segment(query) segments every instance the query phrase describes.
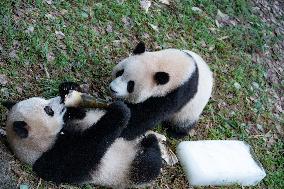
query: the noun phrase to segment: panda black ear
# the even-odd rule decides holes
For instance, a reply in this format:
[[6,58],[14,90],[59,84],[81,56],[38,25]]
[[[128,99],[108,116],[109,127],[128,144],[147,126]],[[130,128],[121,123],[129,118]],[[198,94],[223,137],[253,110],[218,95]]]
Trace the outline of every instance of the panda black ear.
[[25,121],[15,121],[13,124],[13,131],[21,138],[27,138],[28,136],[28,134],[27,125]]
[[154,76],[154,79],[158,85],[163,85],[167,83],[168,83],[169,79],[169,74],[165,72],[156,72]]
[[145,52],[145,46],[144,42],[139,42],[133,51],[133,53],[134,55],[141,54]]
[[9,101],[2,101],[1,104],[9,110],[13,109],[11,108],[18,102]]

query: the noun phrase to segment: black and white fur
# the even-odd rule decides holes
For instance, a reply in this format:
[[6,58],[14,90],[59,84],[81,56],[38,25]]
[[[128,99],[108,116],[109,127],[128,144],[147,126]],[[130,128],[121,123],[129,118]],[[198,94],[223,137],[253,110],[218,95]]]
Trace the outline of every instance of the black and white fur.
[[123,60],[114,67],[113,72],[113,80],[110,85],[110,89],[115,97],[124,99],[131,110],[131,117],[128,128],[123,131],[122,136],[131,139],[149,129],[153,128],[157,123],[162,122],[167,126],[170,133],[175,136],[183,136],[187,135],[189,131],[196,123],[211,95],[213,84],[213,76],[208,66],[202,58],[194,52],[190,51],[174,49],[168,49],[155,52],[145,52],[145,44],[139,43],[133,52],[135,54]]
[[124,139],[120,137],[122,131],[127,124],[130,117],[130,111],[124,103],[120,102],[116,102],[111,105],[108,110],[101,110],[95,109],[91,110],[71,108],[66,108],[62,102],[62,98],[58,97],[47,100],[38,97],[34,97],[17,103],[11,107],[8,116],[6,126],[7,135],[10,146],[20,160],[33,166],[33,170],[42,178],[57,183],[89,183],[116,188],[139,187],[149,184],[159,175],[161,167],[161,155],[157,139],[154,135],[149,135],[145,137],[130,141]]

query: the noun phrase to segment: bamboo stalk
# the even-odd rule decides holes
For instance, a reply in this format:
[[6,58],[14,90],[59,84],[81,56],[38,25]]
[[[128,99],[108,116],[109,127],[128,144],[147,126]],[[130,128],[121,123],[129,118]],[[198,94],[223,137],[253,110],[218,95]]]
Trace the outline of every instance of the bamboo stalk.
[[95,108],[104,109],[108,108],[109,104],[104,100],[100,99],[98,99],[88,94],[79,92],[77,91],[71,91],[65,98],[65,102],[64,102],[66,107],[74,107],[91,108]]

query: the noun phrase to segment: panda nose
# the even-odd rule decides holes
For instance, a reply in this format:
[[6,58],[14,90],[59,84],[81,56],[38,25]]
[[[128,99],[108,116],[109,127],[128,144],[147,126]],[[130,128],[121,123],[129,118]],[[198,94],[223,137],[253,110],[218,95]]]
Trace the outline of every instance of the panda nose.
[[110,87],[111,92],[114,93],[118,93],[116,91],[111,88],[113,87]]

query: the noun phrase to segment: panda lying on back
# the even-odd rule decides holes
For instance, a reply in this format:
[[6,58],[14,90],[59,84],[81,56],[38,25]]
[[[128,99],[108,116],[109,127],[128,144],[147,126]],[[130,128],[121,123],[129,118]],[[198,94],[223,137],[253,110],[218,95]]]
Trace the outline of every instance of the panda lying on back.
[[[6,130],[9,143],[16,156],[24,162],[32,165],[35,172],[43,179],[57,183],[93,183],[99,185],[117,188],[136,187],[142,186],[151,182],[159,175],[162,161],[159,145],[155,136],[151,135],[131,141],[127,141],[120,137],[122,131],[127,124],[130,117],[130,111],[124,103],[120,102],[115,102],[106,110],[94,109],[90,110],[75,108],[66,108],[61,97],[57,97],[47,100],[38,97],[34,97],[17,103],[14,105],[8,103],[10,109],[7,120],[6,126]],[[60,85],[63,92],[60,96],[65,97],[64,91],[68,91],[75,87],[69,84]]]
[[113,68],[113,80],[110,85],[110,89],[115,97],[124,99],[131,110],[131,118],[127,127],[121,134],[130,140],[136,136],[152,128],[158,123],[163,121],[168,128],[168,130],[173,136],[180,137],[187,135],[189,131],[196,123],[211,95],[213,83],[212,73],[208,66],[202,58],[194,52],[175,49],[168,49],[155,52],[145,52],[145,47],[144,43],[139,43],[133,52],[134,56],[131,56],[123,60]]

